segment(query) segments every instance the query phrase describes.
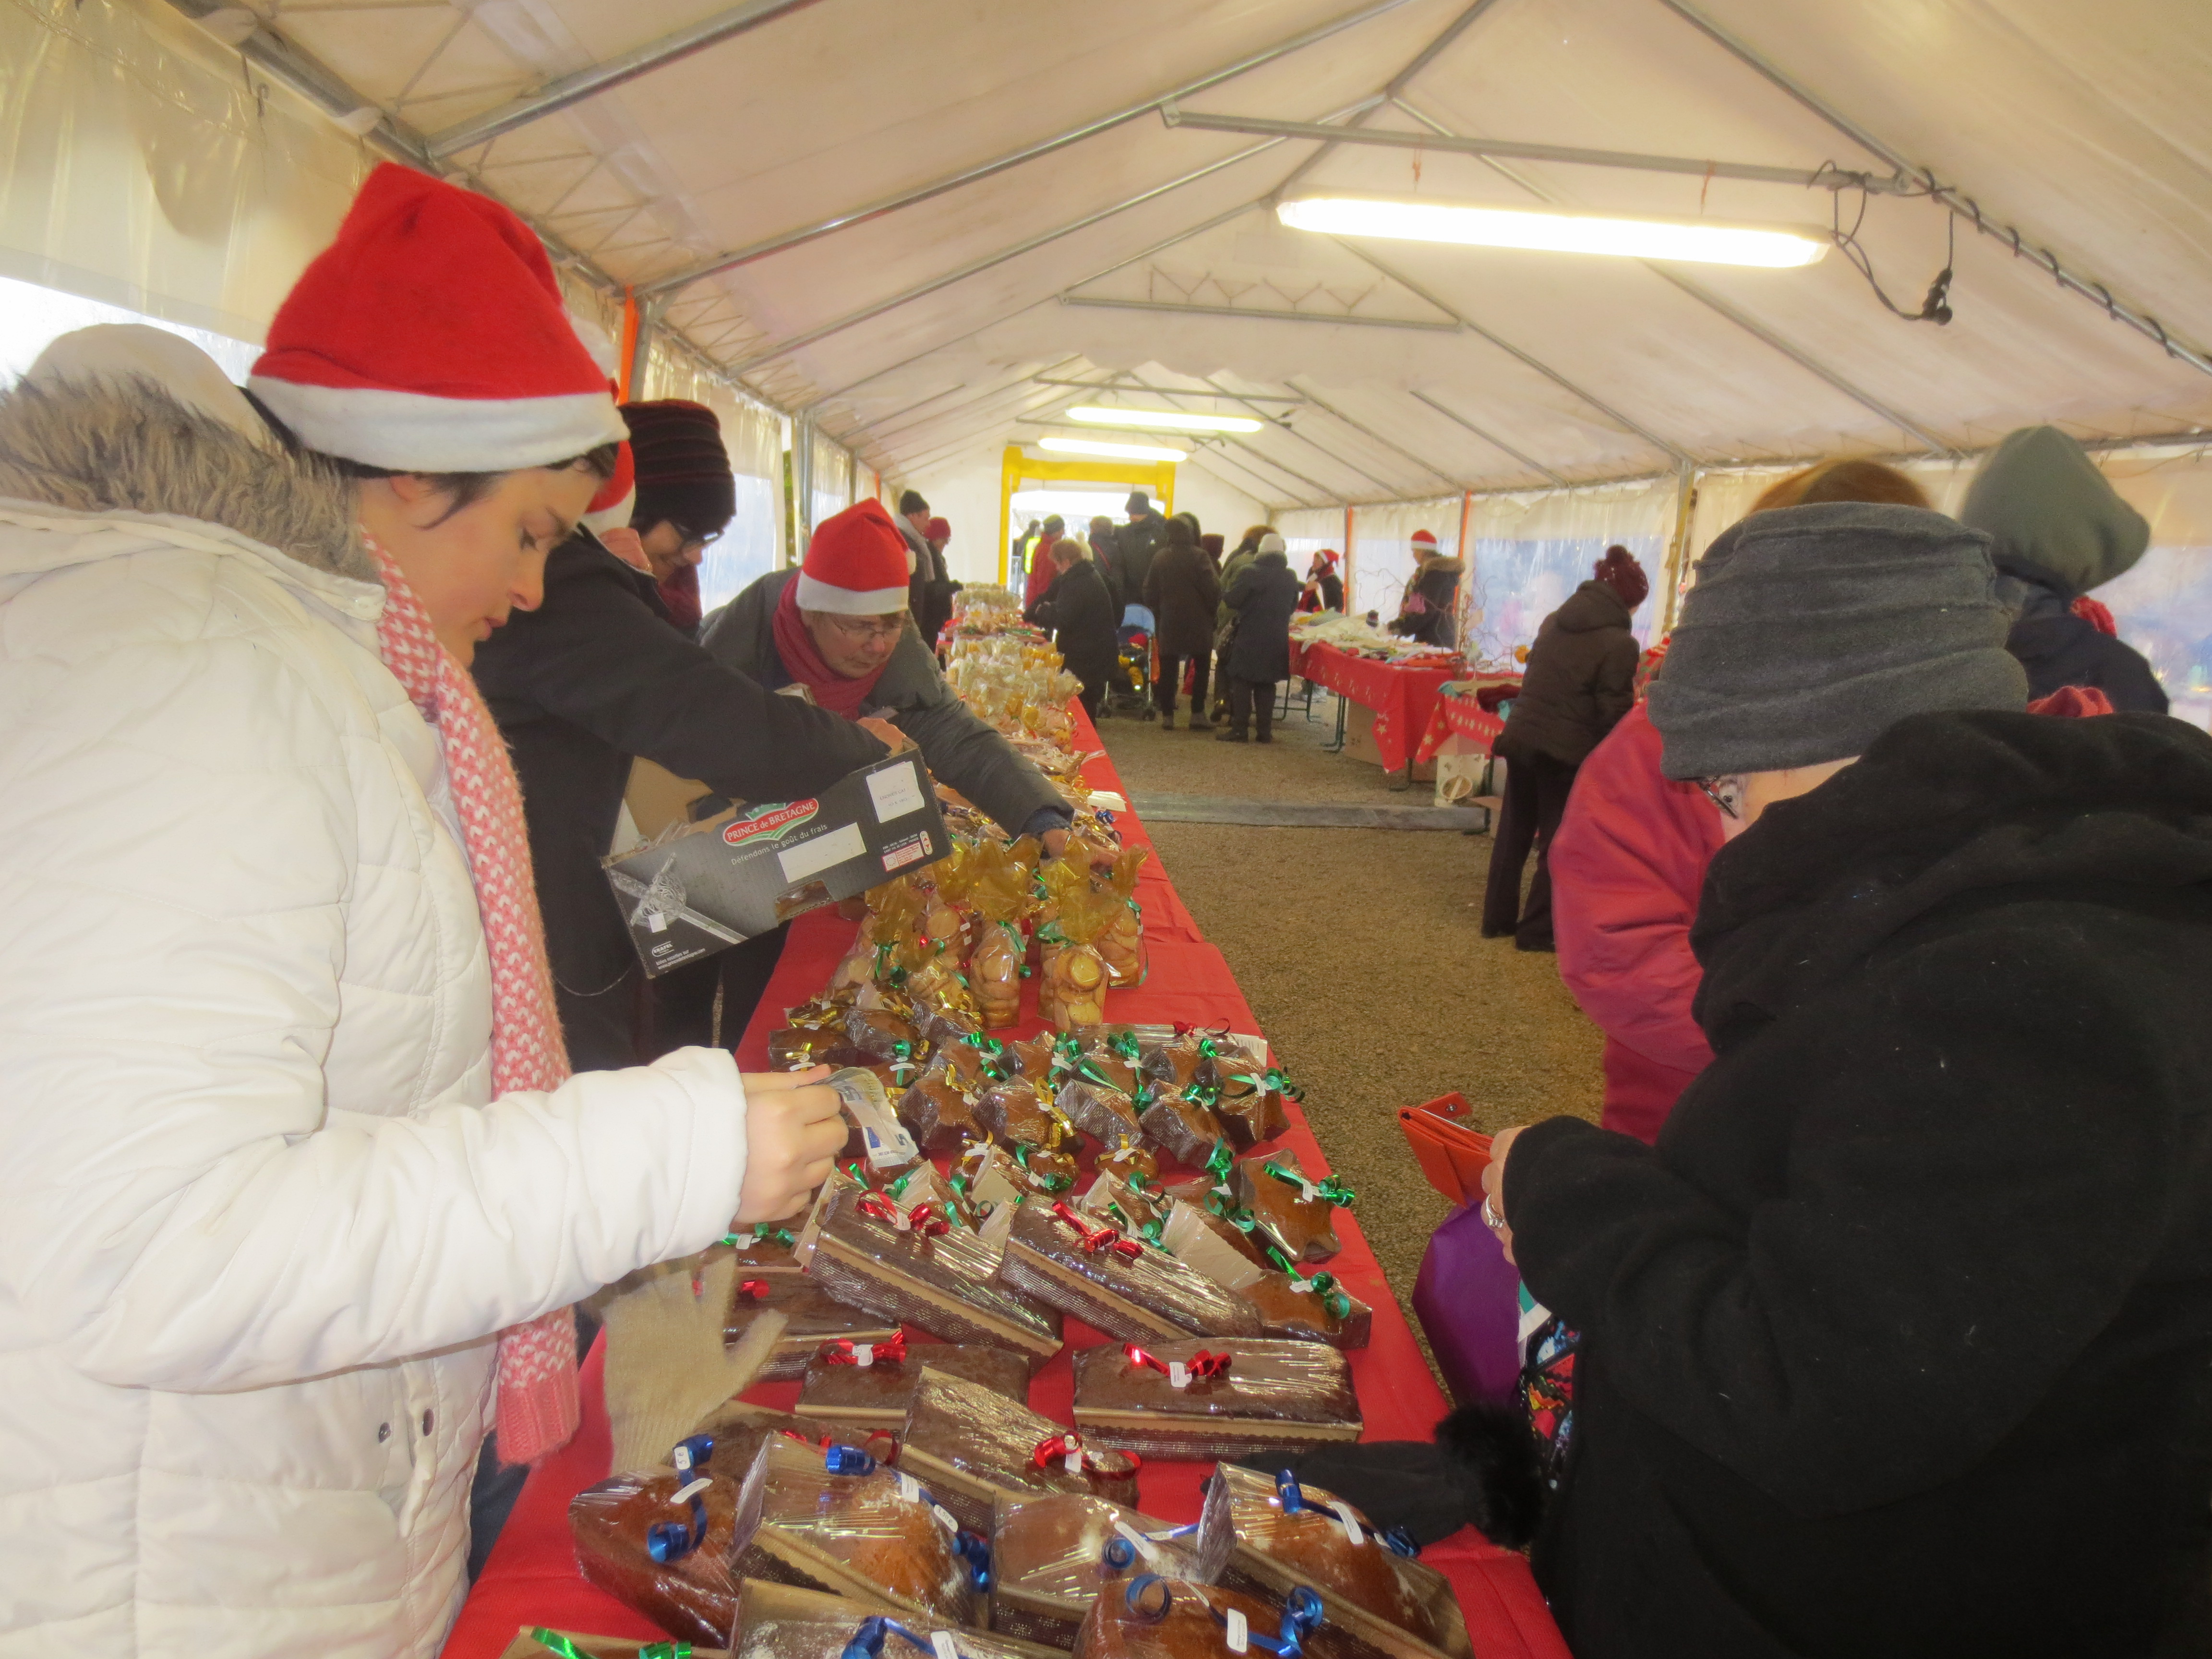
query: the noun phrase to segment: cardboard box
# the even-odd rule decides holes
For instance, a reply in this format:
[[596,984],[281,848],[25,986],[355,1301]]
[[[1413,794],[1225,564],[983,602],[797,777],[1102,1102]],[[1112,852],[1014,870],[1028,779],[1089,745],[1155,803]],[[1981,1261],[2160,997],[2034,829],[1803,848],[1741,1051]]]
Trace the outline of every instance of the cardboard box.
[[799,914],[865,891],[890,878],[933,863],[948,853],[951,842],[920,755],[909,750],[848,775],[816,798],[785,803],[756,803],[729,807],[696,823],[677,820],[644,847],[605,860],[605,869],[647,973],[653,977],[770,929]]

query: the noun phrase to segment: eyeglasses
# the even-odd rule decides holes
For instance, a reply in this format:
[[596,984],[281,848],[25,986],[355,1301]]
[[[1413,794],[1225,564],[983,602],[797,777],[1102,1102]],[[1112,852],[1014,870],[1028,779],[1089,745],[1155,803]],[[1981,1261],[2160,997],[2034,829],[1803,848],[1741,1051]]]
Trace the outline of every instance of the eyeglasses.
[[710,546],[719,539],[723,532],[719,529],[711,532],[701,532],[694,531],[678,521],[672,520],[667,521],[679,537],[681,544],[684,548]]
[[1739,807],[1744,781],[1738,775],[1712,778],[1701,778],[1695,780],[1698,787],[1718,810],[1729,820],[1738,820],[1741,816]]
[[831,615],[828,619],[831,627],[842,635],[856,642],[870,642],[896,639],[903,631],[905,618],[903,614],[896,618],[883,621]]

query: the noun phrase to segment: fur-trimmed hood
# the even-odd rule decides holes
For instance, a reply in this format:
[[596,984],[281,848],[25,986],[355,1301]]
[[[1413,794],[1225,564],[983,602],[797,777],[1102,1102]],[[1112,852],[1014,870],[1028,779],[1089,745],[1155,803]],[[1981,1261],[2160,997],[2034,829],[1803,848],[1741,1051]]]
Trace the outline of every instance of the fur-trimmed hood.
[[189,520],[223,527],[317,573],[374,583],[377,574],[358,540],[349,481],[319,457],[288,455],[176,397],[151,377],[27,380],[0,392],[0,497],[52,507],[74,514]]

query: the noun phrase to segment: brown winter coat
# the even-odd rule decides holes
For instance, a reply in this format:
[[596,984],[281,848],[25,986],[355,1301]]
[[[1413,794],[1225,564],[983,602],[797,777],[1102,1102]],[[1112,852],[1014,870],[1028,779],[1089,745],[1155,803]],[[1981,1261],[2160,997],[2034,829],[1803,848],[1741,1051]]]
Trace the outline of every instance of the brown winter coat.
[[1639,647],[1629,628],[1631,612],[1610,586],[1588,580],[1541,623],[1528,657],[1524,679],[1495,751],[1510,762],[1540,753],[1571,766],[1580,763],[1632,706]]
[[1167,544],[1155,556],[1147,574],[1141,598],[1154,613],[1158,650],[1164,657],[1207,656],[1213,648],[1216,611],[1221,600],[1220,579],[1211,560],[1182,520],[1170,520]]

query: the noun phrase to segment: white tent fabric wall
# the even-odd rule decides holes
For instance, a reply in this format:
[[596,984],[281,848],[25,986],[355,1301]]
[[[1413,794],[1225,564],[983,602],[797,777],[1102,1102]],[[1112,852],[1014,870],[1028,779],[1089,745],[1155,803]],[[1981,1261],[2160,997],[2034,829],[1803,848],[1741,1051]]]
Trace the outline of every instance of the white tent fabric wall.
[[853,459],[848,452],[817,431],[813,437],[813,464],[810,481],[811,495],[807,527],[810,531],[853,503]]
[[1650,577],[1651,591],[1631,625],[1642,642],[1651,644],[1662,605],[1665,556],[1677,511],[1677,480],[1667,477],[1554,492],[1476,496],[1468,526],[1474,551],[1469,612],[1470,638],[1463,643],[1471,658],[1489,661],[1510,660],[1514,647],[1533,642],[1538,626],[1585,580],[1610,544],[1625,545]]
[[290,96],[257,98],[232,52],[163,6],[79,5],[70,0],[19,0],[0,9],[0,111],[5,111],[6,166],[0,168],[0,274],[243,342],[259,342],[275,308],[310,258],[328,242],[374,155]]

